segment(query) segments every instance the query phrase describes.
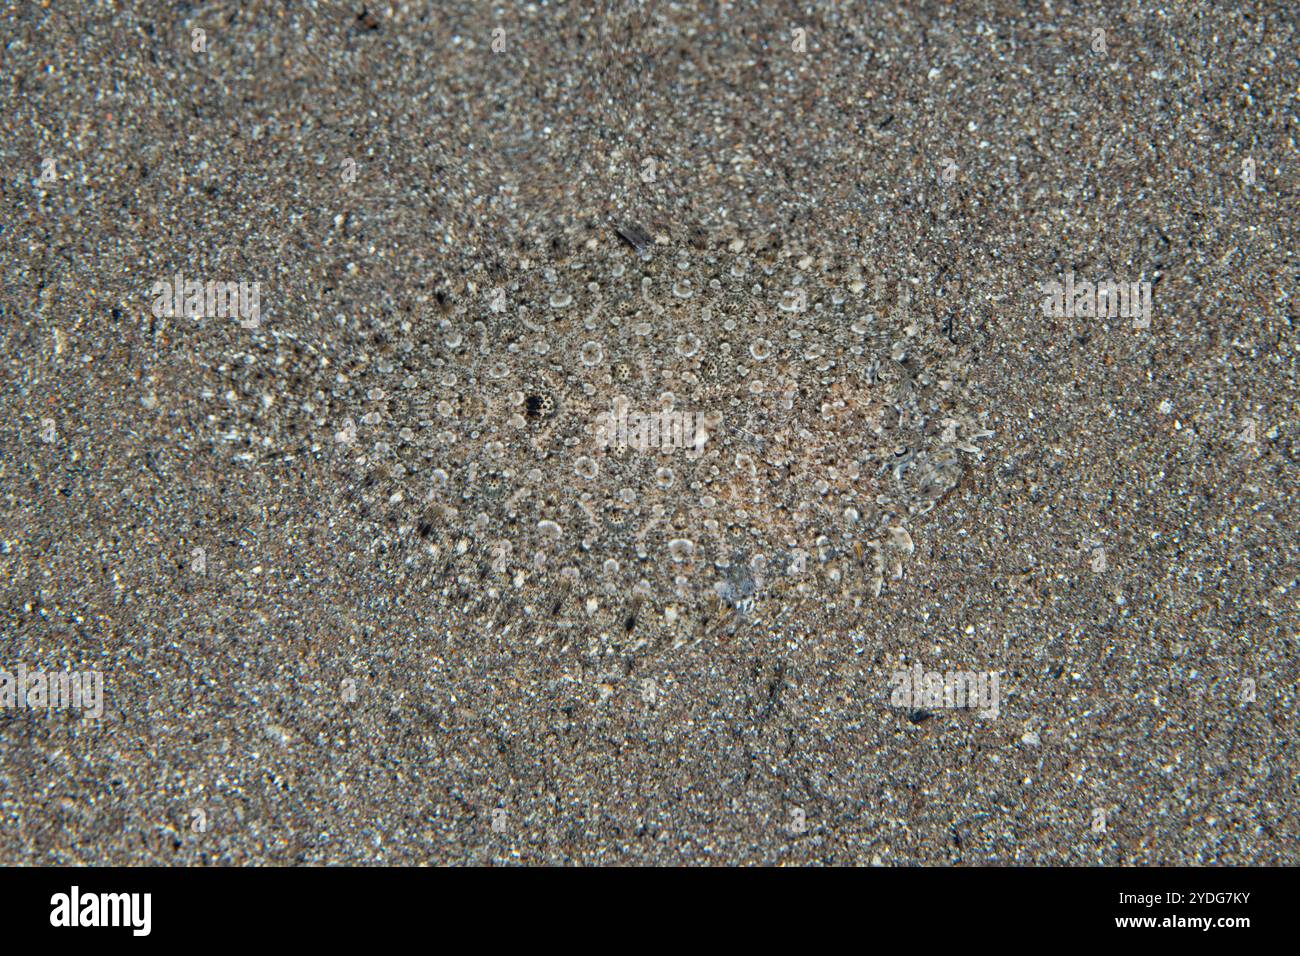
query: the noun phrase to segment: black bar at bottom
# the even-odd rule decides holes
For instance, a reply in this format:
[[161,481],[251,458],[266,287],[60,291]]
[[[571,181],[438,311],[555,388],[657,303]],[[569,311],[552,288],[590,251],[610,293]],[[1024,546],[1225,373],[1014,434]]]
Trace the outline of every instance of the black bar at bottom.
[[777,931],[803,933],[852,932],[852,938],[882,942],[903,926],[930,945],[952,939],[979,946],[995,939],[1185,939],[1192,934],[1229,945],[1263,928],[1278,933],[1291,923],[1281,913],[1292,871],[1273,868],[1025,869],[870,868],[851,872],[766,870],[720,873],[617,870],[598,874],[576,870],[535,875],[523,870],[328,868],[92,869],[0,868],[0,912],[8,941],[76,935],[78,943],[115,939],[128,945],[241,943],[343,946],[415,938],[455,927],[485,933],[484,941],[498,944],[514,936],[533,945],[569,936],[618,946],[641,936],[671,944],[711,937],[731,944]]

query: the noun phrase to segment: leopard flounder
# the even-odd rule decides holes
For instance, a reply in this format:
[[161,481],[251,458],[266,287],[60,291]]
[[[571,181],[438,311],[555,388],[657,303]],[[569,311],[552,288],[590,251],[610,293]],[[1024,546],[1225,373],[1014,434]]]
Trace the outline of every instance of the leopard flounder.
[[877,598],[890,580],[899,580],[914,545],[908,520],[929,510],[956,486],[968,464],[979,460],[987,414],[974,406],[966,350],[942,331],[940,319],[909,303],[906,294],[887,296],[867,265],[817,253],[746,249],[744,241],[724,236],[684,241],[619,224],[618,238],[522,255],[509,269],[478,267],[430,318],[438,332],[399,341],[405,375],[380,362],[336,391],[331,408],[359,409],[335,434],[336,453],[365,480],[373,505],[403,508],[403,531],[453,559],[478,565],[476,601],[518,588],[587,597],[587,608],[611,596],[671,604],[708,603],[743,615],[765,598],[794,591]]

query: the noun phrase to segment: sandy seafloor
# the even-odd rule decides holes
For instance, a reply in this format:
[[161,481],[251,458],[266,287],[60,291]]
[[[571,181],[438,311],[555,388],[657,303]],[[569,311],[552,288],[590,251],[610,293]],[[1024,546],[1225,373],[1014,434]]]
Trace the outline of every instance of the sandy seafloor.
[[[1300,426],[1295,305],[1300,15],[1292,3],[542,4],[343,4],[42,2],[0,7],[0,666],[102,671],[104,716],[0,709],[0,863],[1297,864],[1297,478]],[[372,359],[387,335],[435,324],[477,264],[505,271],[554,241],[620,245],[611,223],[628,221],[668,237],[694,225],[776,249],[830,249],[931,295],[926,323],[953,315],[993,436],[951,496],[910,525],[917,545],[902,578],[868,601],[771,596],[722,630],[676,638],[655,596],[630,632],[510,584],[488,611],[443,559],[456,548],[399,512],[380,534],[358,506],[329,421],[300,412],[311,396],[298,365],[344,370]],[[1153,282],[1152,327],[1106,318],[1044,316],[1037,284],[1066,272]],[[261,325],[153,316],[150,285],[174,274],[261,281]],[[890,706],[890,673],[919,661],[927,668],[1000,671],[1000,715]]]

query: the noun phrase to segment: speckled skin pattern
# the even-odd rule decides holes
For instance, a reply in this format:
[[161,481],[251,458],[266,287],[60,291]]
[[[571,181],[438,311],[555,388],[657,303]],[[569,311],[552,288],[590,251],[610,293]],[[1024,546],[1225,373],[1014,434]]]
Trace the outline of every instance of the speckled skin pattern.
[[[481,863],[1240,864],[1300,862],[1295,749],[1298,596],[1296,283],[1298,18],[1290,4],[1149,4],[567,5],[49,2],[0,6],[0,668],[102,671],[103,716],[0,706],[0,863]],[[1152,283],[1152,320],[1045,314],[1040,286],[1065,276]],[[894,705],[893,675],[922,668],[999,673],[997,718],[939,704]],[[158,308],[156,284],[184,280],[258,283],[257,320]],[[657,422],[651,448],[617,425],[619,410]]]

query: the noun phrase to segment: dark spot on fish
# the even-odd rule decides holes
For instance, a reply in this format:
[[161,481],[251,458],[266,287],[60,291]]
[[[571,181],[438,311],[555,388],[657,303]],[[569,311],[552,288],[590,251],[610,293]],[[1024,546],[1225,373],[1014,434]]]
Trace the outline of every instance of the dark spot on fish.
[[525,400],[525,416],[530,420],[536,421],[549,416],[554,410],[554,401],[548,396],[540,394],[529,394]]
[[653,243],[652,238],[645,229],[634,223],[614,224],[614,228],[618,236],[622,239],[640,255],[644,255],[649,249]]

